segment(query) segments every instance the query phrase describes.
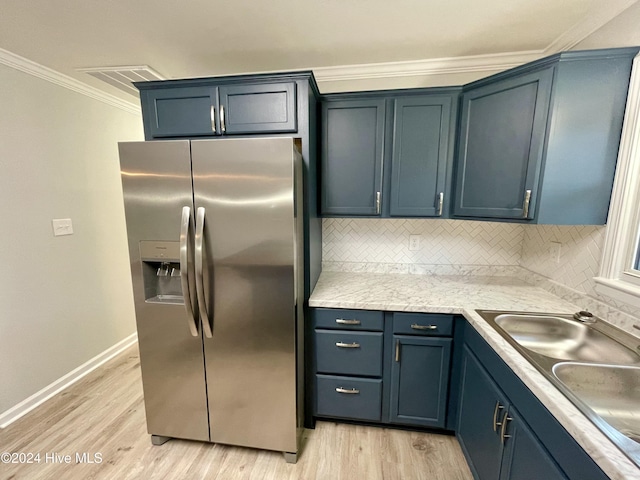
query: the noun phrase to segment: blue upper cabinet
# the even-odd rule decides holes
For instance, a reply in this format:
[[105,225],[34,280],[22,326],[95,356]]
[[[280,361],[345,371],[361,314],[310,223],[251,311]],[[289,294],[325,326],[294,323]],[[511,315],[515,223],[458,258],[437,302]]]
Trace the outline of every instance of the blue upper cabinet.
[[322,136],[321,173],[322,191],[321,210],[322,214],[353,215],[364,215],[375,216],[381,214],[382,178],[384,139],[385,99],[364,99],[324,102],[322,108]]
[[145,133],[147,137],[153,138],[191,136],[199,136],[216,135],[219,128],[216,123],[216,114],[218,110],[217,87],[200,86],[199,87],[167,88],[141,92],[141,96]]
[[445,196],[448,192],[447,185],[447,169],[450,151],[450,129],[451,111],[453,100],[451,95],[443,96],[424,96],[401,98],[395,99],[393,131],[393,151],[391,163],[390,216],[414,216],[427,217],[443,216],[445,212]]
[[538,182],[550,95],[552,67],[539,71],[500,81],[467,91],[462,95],[462,108],[458,151],[454,215],[459,216],[497,218],[518,218],[531,219],[533,214],[532,195]]
[[459,89],[419,89],[401,93],[388,91],[357,94],[334,94],[326,96],[323,101],[322,152],[322,215],[401,217],[427,217],[448,216],[449,191],[454,136],[455,114]]
[[613,183],[632,62],[639,48],[618,49],[562,53],[465,86],[462,101],[455,169],[455,190],[453,217],[464,218],[499,219],[543,224],[605,224]]
[[589,224],[600,225],[606,223],[619,147],[633,58],[638,52],[638,48],[580,52],[559,61],[554,82],[550,117],[547,133],[545,164],[539,192],[538,206],[536,216],[537,223],[552,224]]
[[284,133],[297,131],[296,112],[296,94],[295,83],[291,82],[273,83],[251,85],[219,86],[219,93],[221,128],[224,134],[245,134],[270,132]]
[[289,133],[297,132],[297,112],[296,83],[292,81],[258,81],[254,78],[243,82],[238,82],[225,84],[223,79],[188,80],[164,82],[152,82],[136,84],[140,91],[146,140],[171,137],[187,137],[244,134]]

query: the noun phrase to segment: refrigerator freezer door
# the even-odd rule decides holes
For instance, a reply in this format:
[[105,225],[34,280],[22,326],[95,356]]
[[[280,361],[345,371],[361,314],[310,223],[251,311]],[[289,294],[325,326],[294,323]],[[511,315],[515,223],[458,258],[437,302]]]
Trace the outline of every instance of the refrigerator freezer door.
[[294,238],[295,234],[294,201],[294,146],[291,138],[192,140],[192,159],[195,208],[205,210],[204,236],[205,278],[207,309],[211,317],[212,337],[204,339],[211,441],[215,442],[296,453],[296,387],[294,269]]
[[[193,207],[191,178],[190,146],[188,141],[123,142],[119,144],[121,169],[129,247],[148,433],[155,435],[208,441],[209,437],[202,338],[199,331],[193,337],[189,324],[194,324],[180,295],[171,295],[171,301],[148,301],[151,294],[145,290],[144,280],[155,280],[157,285],[171,285],[181,293],[180,244],[183,207]],[[187,254],[189,284],[194,285],[193,258]],[[180,272],[172,275],[165,260],[170,261]],[[191,305],[195,305],[195,288],[191,288]],[[145,260],[141,259],[141,241]],[[157,254],[149,250],[157,246]],[[154,268],[160,264],[157,274]]]

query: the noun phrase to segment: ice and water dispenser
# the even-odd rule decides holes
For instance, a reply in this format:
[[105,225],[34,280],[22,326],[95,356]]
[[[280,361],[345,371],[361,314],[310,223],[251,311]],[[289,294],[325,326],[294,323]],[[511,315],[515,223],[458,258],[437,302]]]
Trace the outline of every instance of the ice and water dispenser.
[[140,241],[140,255],[142,263],[145,301],[149,303],[176,304],[184,304],[181,283],[179,254],[180,250],[179,242],[161,241]]

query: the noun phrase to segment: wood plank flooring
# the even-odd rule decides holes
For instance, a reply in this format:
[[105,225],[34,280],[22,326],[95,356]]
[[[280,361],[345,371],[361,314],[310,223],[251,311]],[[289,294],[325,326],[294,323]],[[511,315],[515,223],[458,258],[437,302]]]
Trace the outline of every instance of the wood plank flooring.
[[[0,479],[146,479],[281,480],[405,480],[418,479],[466,480],[472,477],[455,437],[442,435],[319,421],[315,430],[304,430],[302,451],[296,465],[287,464],[280,453],[173,439],[162,446],[152,446],[146,430],[138,352],[134,346],[16,422],[0,431],[0,453],[5,452],[40,454],[39,463],[23,464],[0,463]],[[97,463],[77,463],[76,455],[85,454]],[[64,463],[63,455],[70,455],[70,463]],[[101,454],[100,463],[94,454]]]

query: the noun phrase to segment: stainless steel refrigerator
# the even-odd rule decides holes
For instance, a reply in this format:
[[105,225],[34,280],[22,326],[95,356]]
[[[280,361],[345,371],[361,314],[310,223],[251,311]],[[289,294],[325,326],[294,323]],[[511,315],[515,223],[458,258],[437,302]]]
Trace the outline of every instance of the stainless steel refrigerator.
[[120,161],[147,424],[153,442],[158,445],[171,437],[282,451],[289,462],[297,460],[299,429],[302,425],[303,243],[301,160],[293,138],[210,139],[119,143]]

